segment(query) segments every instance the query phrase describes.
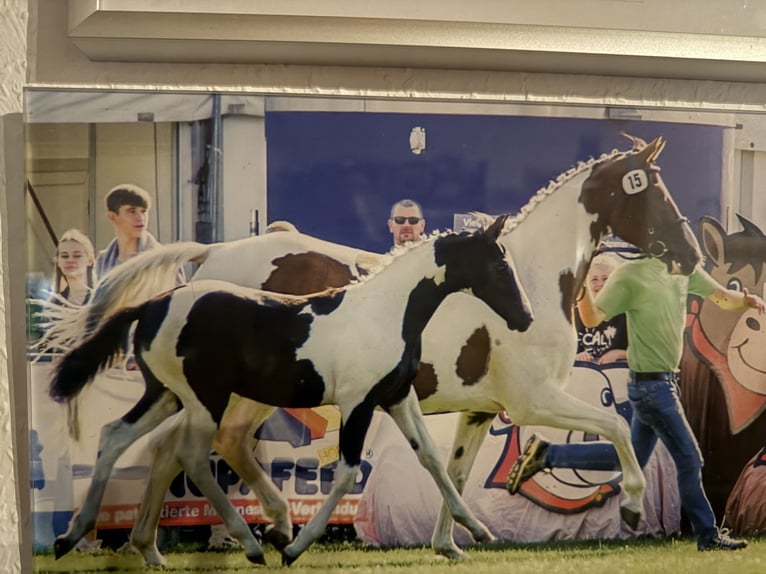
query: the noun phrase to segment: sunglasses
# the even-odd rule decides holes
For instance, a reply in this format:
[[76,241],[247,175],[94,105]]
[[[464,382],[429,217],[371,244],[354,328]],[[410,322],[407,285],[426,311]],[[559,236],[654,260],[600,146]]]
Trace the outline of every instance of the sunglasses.
[[417,224],[422,218],[415,216],[404,217],[406,216],[396,216],[392,218],[396,224],[400,225],[405,223],[405,221],[411,225]]

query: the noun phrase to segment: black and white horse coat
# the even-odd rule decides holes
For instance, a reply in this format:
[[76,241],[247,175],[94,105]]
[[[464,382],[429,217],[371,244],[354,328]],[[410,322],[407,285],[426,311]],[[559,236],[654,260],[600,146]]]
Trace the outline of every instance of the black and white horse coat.
[[216,484],[208,464],[208,449],[232,393],[276,407],[309,407],[335,403],[341,410],[340,457],[333,488],[324,505],[293,543],[282,550],[285,563],[293,562],[321,533],[341,496],[350,490],[359,465],[363,442],[375,408],[382,407],[391,414],[439,485],[456,520],[468,528],[478,541],[493,538],[465,506],[441,465],[423,424],[417,398],[411,385],[420,363],[422,331],[440,304],[449,294],[467,290],[494,310],[510,329],[525,331],[532,321],[527,297],[516,281],[514,269],[496,240],[506,219],[501,217],[484,233],[431,238],[393,259],[385,269],[359,284],[309,297],[278,295],[218,281],[196,281],[138,306],[119,311],[81,345],[68,353],[57,367],[51,386],[51,397],[61,401],[73,396],[118,354],[133,323],[137,322],[133,339],[135,359],[144,377],[166,386],[183,402],[182,433],[188,438],[176,455],[190,476],[215,507],[232,535],[243,543],[248,558],[261,564],[264,554],[245,523]]

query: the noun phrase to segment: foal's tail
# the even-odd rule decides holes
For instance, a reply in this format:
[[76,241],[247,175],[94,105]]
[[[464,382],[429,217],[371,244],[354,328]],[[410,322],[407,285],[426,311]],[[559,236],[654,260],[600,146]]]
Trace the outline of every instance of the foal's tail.
[[79,427],[76,398],[98,373],[113,364],[124,352],[132,324],[141,318],[149,301],[141,305],[121,310],[108,319],[97,331],[83,342],[65,354],[57,364],[49,388],[49,396],[58,403],[66,401],[68,409],[68,422],[70,434],[75,438],[79,438]]
[[179,270],[189,262],[202,263],[219,244],[208,245],[192,242],[180,242],[155,248],[142,253],[115,267],[99,281],[89,303],[82,307],[76,307],[48,302],[39,302],[43,308],[39,316],[48,322],[48,329],[37,345],[42,350],[66,351],[76,346],[91,334],[101,322],[119,309],[140,304],[149,299],[176,286],[183,277]]

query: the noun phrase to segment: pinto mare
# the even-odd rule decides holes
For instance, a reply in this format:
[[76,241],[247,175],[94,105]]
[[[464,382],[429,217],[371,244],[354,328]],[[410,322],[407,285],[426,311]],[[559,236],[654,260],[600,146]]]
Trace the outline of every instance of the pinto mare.
[[[549,426],[595,433],[615,443],[623,469],[626,498],[621,509],[626,522],[635,528],[640,517],[645,480],[632,450],[629,428],[622,418],[574,398],[562,390],[574,361],[576,338],[571,315],[572,304],[602,237],[608,230],[689,274],[699,260],[697,240],[663,184],[655,161],[666,143],[661,137],[648,144],[635,138],[633,151],[613,154],[577,166],[537,193],[514,221],[510,220],[500,240],[513,254],[535,313],[535,320],[528,331],[515,334],[468,296],[452,295],[449,305],[440,307],[423,333],[423,360],[414,384],[424,414],[461,411],[448,465],[449,475],[461,492],[493,416],[504,409],[517,424]],[[272,494],[280,494],[248,451],[245,440],[272,411],[249,401],[239,401],[227,415],[220,430],[216,450],[227,460],[237,460],[247,484],[260,484]],[[156,527],[166,490],[179,469],[168,453],[173,452],[172,434],[158,448],[145,498],[130,540],[146,557],[157,558]],[[456,558],[464,556],[452,537],[453,522],[447,507],[442,507],[431,544],[437,553]],[[271,507],[274,529],[288,536],[289,512],[285,501]],[[531,249],[555,230],[556,242],[545,242],[545,249]]]
[[[512,251],[531,298],[536,320],[525,334],[510,333],[489,314],[462,295],[452,296],[449,307],[440,308],[424,333],[424,359],[414,383],[424,413],[462,411],[447,471],[461,490],[493,416],[504,408],[517,423],[580,430],[603,436],[616,444],[625,476],[624,516],[634,525],[640,511],[643,476],[633,455],[628,429],[621,418],[572,398],[562,390],[575,356],[576,338],[569,311],[600,237],[608,230],[689,272],[699,257],[694,237],[663,184],[655,162],[665,143],[661,137],[649,144],[635,138],[633,151],[617,152],[578,165],[538,192],[524,207],[520,216],[508,223],[500,241]],[[287,503],[248,450],[245,438],[272,412],[270,408],[242,399],[224,416],[215,448],[255,492],[273,523],[268,535],[283,544],[291,538],[292,530]],[[175,435],[171,431],[158,444],[150,481],[130,540],[150,564],[164,563],[156,545],[156,527],[166,490],[179,468],[173,456]],[[61,548],[69,549],[95,522],[103,486],[96,478],[106,481],[118,452],[108,456],[108,449],[102,448],[87,501],[69,532],[57,540],[57,556]],[[255,287],[262,284],[267,275],[242,277],[240,262],[244,253],[221,249],[208,253],[197,276],[224,278],[241,277]],[[452,517],[443,508],[431,543],[436,552],[453,558],[463,555],[452,539]],[[138,268],[125,270],[126,278],[158,273],[149,258]],[[159,411],[143,399],[146,411],[137,422],[141,423]],[[156,394],[158,403],[171,404],[173,398],[147,390],[147,395]],[[140,425],[120,421],[120,428],[136,431]],[[101,435],[104,447],[118,445],[105,434]],[[242,241],[236,249],[255,249],[256,244]],[[201,252],[202,246],[187,250],[190,257]],[[167,246],[144,255],[154,258]],[[135,439],[125,436],[123,450]],[[110,288],[119,291],[120,281],[114,281]],[[172,278],[175,267],[167,266],[167,274]],[[555,241],[546,241],[555,230]]]
[[263,551],[245,521],[218,486],[209,465],[209,448],[232,393],[272,406],[303,408],[335,403],[341,411],[340,456],[333,486],[322,506],[293,542],[281,550],[284,564],[291,564],[323,531],[338,500],[352,488],[361,460],[361,450],[375,408],[382,407],[390,414],[437,483],[454,517],[480,541],[492,539],[490,532],[471,514],[441,465],[424,425],[412,382],[420,362],[422,330],[448,295],[463,291],[480,300],[502,318],[508,329],[527,330],[532,320],[527,297],[518,282],[511,263],[497,240],[507,216],[501,216],[483,233],[435,236],[397,255],[386,267],[361,283],[307,297],[281,295],[214,280],[196,281],[136,306],[118,311],[80,345],[67,353],[56,366],[50,389],[51,398],[62,401],[76,394],[121,353],[123,341],[136,321],[132,350],[143,377],[167,386],[184,404],[178,422],[184,441],[175,455],[193,481],[214,506],[232,536],[243,544],[248,560],[265,564]]

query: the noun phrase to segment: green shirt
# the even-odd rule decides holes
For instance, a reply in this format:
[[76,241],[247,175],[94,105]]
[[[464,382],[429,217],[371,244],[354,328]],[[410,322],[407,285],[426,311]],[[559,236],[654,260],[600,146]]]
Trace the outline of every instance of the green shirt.
[[680,362],[683,346],[683,333],[685,325],[687,294],[693,294],[708,298],[718,285],[699,265],[690,276],[678,275],[668,273],[666,264],[654,258],[644,258],[620,265],[610,276],[594,303],[606,314],[606,320],[621,313],[626,313],[627,321],[628,347],[628,366],[635,372],[666,372],[676,370]]

